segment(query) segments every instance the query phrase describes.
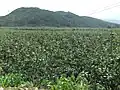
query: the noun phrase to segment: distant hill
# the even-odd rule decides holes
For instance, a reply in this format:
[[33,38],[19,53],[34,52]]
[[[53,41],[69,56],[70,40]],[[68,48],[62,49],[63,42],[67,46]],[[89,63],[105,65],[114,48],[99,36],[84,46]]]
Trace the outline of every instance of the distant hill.
[[30,27],[34,26],[38,27],[36,26],[43,26],[60,27],[93,27],[91,28],[98,27],[103,27],[101,28],[107,27],[112,25],[113,26],[120,26],[117,24],[115,24],[107,22],[97,19],[89,17],[83,16],[79,16],[70,12],[66,12],[60,11],[55,12],[46,10],[43,10],[38,8],[34,8],[32,7],[28,8],[22,7],[23,8],[19,8],[13,11],[9,14],[5,16],[0,17],[0,25],[3,26],[15,27],[16,26],[25,26],[29,27],[30,25]]

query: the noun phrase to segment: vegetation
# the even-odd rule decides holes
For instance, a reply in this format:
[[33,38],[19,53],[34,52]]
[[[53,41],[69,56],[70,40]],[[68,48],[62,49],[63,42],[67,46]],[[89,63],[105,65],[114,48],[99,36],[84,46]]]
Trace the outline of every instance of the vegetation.
[[67,78],[62,76],[61,78],[60,76],[60,78],[56,80],[56,84],[50,85],[51,86],[51,90],[90,90],[90,88],[86,79],[84,79],[80,76],[79,76],[76,78],[73,76]]
[[[41,87],[41,85],[45,86],[49,88],[49,84],[52,89],[53,90],[78,90],[75,88],[87,88],[85,89],[77,89],[80,90],[89,90],[90,87],[91,89],[92,90],[119,90],[120,84],[120,31],[115,29],[100,29],[102,30],[96,29],[80,29],[54,30],[55,29],[47,30],[14,30],[10,30],[12,29],[7,30],[1,29],[0,32],[0,65],[3,72],[1,75],[5,76],[3,79],[7,79],[5,77],[9,77],[9,73],[11,73],[10,76],[17,73],[18,74],[22,74],[25,79],[29,82],[33,82],[32,83],[34,86]],[[61,76],[65,73],[66,77]],[[73,78],[72,74],[73,76],[74,74],[74,79],[70,79]],[[80,77],[78,81],[77,82],[78,77]],[[6,86],[6,84],[3,84],[3,86]],[[46,83],[48,85],[45,85],[45,81]],[[62,89],[64,88],[64,87],[68,89]],[[11,85],[12,84],[7,84],[7,85]],[[67,87],[71,85],[71,87]],[[16,80],[18,79],[13,79]],[[51,84],[49,83],[52,82]],[[61,84],[64,83],[66,84]],[[82,82],[82,87],[81,85]]]
[[4,76],[0,76],[0,86],[5,87],[11,87],[9,86],[13,87],[17,87],[21,85],[25,85],[28,84],[28,83],[21,74],[14,74],[10,73],[12,74],[8,74]]
[[38,27],[42,26],[57,27],[93,27],[91,28],[95,27],[99,28],[101,27],[103,27],[101,28],[110,26],[115,27],[119,27],[120,25],[118,24],[109,23],[101,20],[89,17],[83,16],[79,16],[74,14],[70,12],[65,12],[61,11],[55,12],[46,10],[42,10],[38,8],[19,8],[15,10],[9,14],[5,16],[1,17],[0,18],[0,25],[3,26],[7,26],[12,27],[17,26],[15,27],[20,26],[29,26],[33,27],[31,26]]

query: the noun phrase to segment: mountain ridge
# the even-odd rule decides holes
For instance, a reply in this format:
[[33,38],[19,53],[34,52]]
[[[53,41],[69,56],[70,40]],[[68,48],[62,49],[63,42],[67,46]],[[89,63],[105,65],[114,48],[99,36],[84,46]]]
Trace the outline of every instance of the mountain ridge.
[[94,18],[85,16],[80,16],[70,12],[59,11],[55,11],[57,12],[41,9],[40,9],[36,7],[23,7],[16,9],[7,15],[5,16],[1,16],[0,19],[0,25],[3,26],[15,27],[16,26],[26,26],[30,27],[28,26],[35,27],[45,26],[56,27],[90,27],[94,28],[99,27],[104,28],[110,26],[118,27],[119,25],[120,24],[109,23],[109,22]]

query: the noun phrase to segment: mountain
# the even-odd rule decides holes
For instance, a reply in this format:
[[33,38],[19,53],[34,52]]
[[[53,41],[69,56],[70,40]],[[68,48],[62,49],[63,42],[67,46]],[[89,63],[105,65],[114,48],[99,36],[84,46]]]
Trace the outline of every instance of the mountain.
[[93,27],[91,28],[98,27],[107,27],[112,25],[113,26],[117,26],[115,25],[120,26],[117,24],[115,24],[107,22],[102,20],[89,17],[83,16],[79,16],[70,12],[57,11],[57,12],[50,11],[37,8],[31,7],[27,8],[23,7],[21,8],[19,8],[13,11],[7,15],[5,16],[0,17],[0,26],[7,26],[11,27],[20,26],[25,26],[29,27],[30,25],[30,27],[34,26],[38,27],[43,26],[60,27]]

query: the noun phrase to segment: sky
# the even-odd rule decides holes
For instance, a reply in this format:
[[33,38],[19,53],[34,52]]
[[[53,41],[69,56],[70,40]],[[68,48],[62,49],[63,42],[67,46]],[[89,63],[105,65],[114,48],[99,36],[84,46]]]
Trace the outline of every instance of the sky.
[[1,0],[0,5],[0,16],[3,16],[8,14],[14,10],[21,7],[37,7],[41,9],[44,9],[54,11],[64,11],[68,12],[68,11],[76,14],[80,16],[88,16],[100,19],[109,19],[114,20],[112,19],[119,20],[120,20],[120,0]]

